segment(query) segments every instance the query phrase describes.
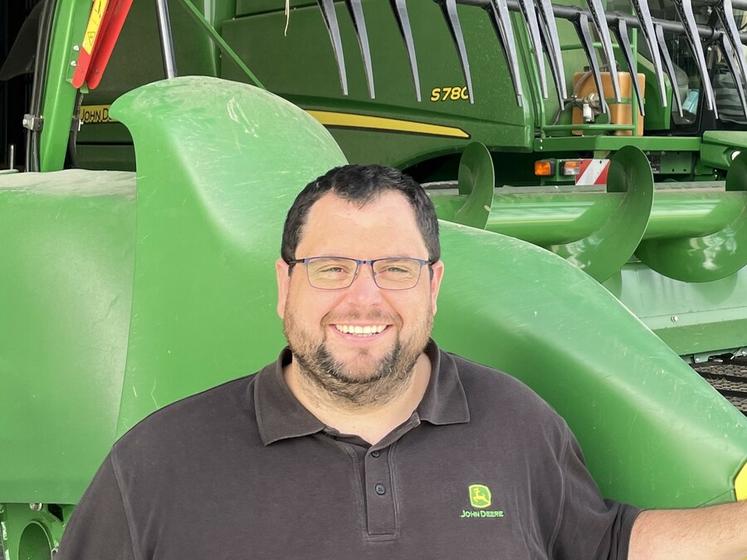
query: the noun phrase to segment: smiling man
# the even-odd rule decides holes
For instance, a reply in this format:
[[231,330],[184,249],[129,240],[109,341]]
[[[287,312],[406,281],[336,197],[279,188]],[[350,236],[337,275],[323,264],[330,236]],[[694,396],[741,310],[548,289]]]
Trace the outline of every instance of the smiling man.
[[440,350],[429,336],[445,266],[440,260],[438,224],[432,204],[419,184],[396,170],[377,166],[347,166],[335,169],[309,184],[293,203],[286,220],[277,274],[279,311],[288,343],[276,362],[256,373],[167,406],[140,423],[116,443],[73,515],[56,560],[235,558],[351,559],[554,558],[583,559],[738,558],[747,553],[744,503],[689,511],[645,511],[602,499],[582,460],[580,449],[564,421],[530,390],[511,377]]

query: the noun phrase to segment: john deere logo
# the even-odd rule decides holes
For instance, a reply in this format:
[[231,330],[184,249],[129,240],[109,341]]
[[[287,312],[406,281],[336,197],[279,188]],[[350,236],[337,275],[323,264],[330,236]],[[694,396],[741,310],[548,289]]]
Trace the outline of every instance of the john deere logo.
[[473,484],[468,486],[469,499],[472,509],[464,509],[459,516],[462,519],[468,518],[473,519],[498,518],[503,518],[505,514],[503,510],[492,510],[488,509],[492,503],[492,497],[490,489],[486,486],[481,484]]
[[469,493],[470,503],[474,508],[483,509],[488,507],[492,504],[492,499],[490,490],[487,486],[479,484],[473,484],[469,486]]

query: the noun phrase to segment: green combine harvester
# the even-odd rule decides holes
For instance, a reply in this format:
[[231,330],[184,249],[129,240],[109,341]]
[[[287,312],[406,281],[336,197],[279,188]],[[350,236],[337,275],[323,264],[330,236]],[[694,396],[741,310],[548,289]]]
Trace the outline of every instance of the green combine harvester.
[[204,1],[45,0],[27,5],[32,14],[2,63],[4,168],[0,173],[0,539],[6,560],[50,559],[78,500],[113,441],[149,413],[187,395],[254,371],[274,358],[283,341],[275,309],[274,268],[285,211],[304,184],[333,166],[350,162],[378,162],[404,168],[427,186],[440,214],[446,275],[433,336],[447,349],[509,372],[535,389],[566,418],[584,448],[590,469],[605,496],[647,507],[689,507],[747,498],[747,100],[747,71],[743,51],[746,2],[735,0],[591,0],[563,5],[545,0],[397,0],[295,1],[247,0]]

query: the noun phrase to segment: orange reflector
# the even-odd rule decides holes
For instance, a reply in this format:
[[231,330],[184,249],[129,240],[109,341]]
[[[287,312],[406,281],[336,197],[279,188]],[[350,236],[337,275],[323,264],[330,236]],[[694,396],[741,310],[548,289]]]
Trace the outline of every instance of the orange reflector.
[[554,160],[540,160],[534,162],[534,172],[536,176],[554,176]]
[[562,163],[561,170],[561,174],[565,176],[576,176],[580,173],[583,160],[567,160]]

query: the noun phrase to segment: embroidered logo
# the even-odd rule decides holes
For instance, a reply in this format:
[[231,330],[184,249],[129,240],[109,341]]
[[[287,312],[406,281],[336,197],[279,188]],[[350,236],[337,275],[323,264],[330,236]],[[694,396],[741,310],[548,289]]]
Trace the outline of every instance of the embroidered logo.
[[471,507],[482,509],[489,507],[492,502],[492,498],[490,490],[487,486],[480,484],[473,484],[469,486],[469,496]]
[[470,484],[468,488],[469,503],[473,509],[463,509],[459,518],[504,518],[504,510],[491,510],[487,509],[492,505],[492,494],[488,486],[481,484]]

